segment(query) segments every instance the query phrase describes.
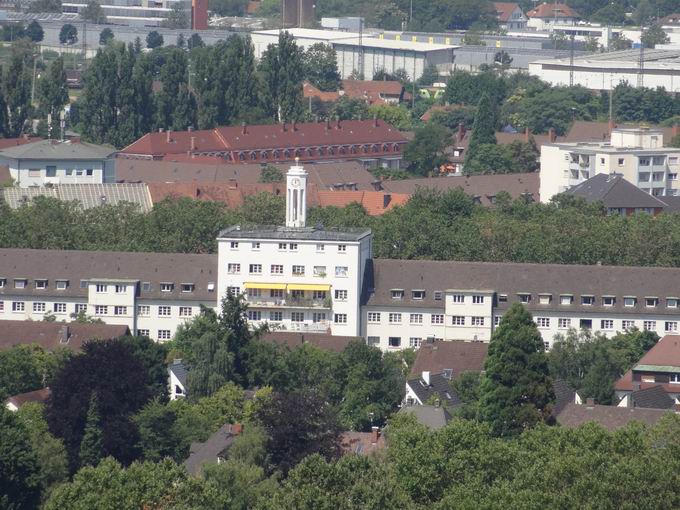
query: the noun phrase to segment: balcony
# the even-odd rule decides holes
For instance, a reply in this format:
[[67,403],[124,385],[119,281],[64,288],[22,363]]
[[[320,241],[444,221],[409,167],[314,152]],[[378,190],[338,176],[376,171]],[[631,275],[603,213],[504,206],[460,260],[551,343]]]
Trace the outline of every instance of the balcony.
[[323,299],[299,298],[273,298],[247,297],[246,301],[249,306],[253,308],[302,308],[325,309],[332,309],[332,301],[330,297]]
[[289,322],[281,323],[281,330],[285,330],[299,332],[326,333],[330,326],[330,321],[321,321],[316,323],[298,322]]

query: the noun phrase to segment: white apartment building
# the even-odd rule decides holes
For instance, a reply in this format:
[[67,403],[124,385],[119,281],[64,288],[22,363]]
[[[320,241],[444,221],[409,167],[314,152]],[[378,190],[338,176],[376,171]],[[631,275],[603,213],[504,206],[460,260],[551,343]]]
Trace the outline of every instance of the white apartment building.
[[680,269],[671,268],[457,262],[376,259],[368,266],[366,299],[362,303],[361,334],[369,343],[387,351],[419,346],[421,342],[430,338],[438,340],[488,341],[503,315],[513,302],[522,303],[531,312],[547,346],[551,346],[556,334],[565,334],[571,329],[585,329],[610,335],[633,328],[654,331],[660,335],[677,333],[680,322],[679,294],[680,282]]
[[253,324],[258,325],[268,322],[271,328],[289,331],[326,332],[342,336],[357,336],[360,331],[360,303],[366,265],[372,256],[372,235],[369,229],[346,229],[338,230],[306,226],[306,197],[307,173],[297,164],[287,173],[287,205],[285,226],[261,226],[255,227],[233,226],[222,231],[218,238],[218,291],[220,296],[243,293],[249,306],[248,315]]
[[680,188],[678,177],[680,170],[680,148],[664,147],[663,131],[646,128],[635,129],[612,129],[610,142],[553,143],[541,145],[540,172],[540,197],[542,202],[547,202],[554,196],[598,174],[621,174],[628,181],[654,196],[675,196]]
[[218,302],[216,289],[217,275],[215,265],[218,257],[210,255],[71,251],[51,250],[2,249],[0,253],[0,320],[43,320],[46,315],[53,315],[57,321],[70,321],[81,312],[110,324],[127,325],[133,334],[144,335],[158,341],[170,340],[179,325],[197,315],[201,305],[215,308]]

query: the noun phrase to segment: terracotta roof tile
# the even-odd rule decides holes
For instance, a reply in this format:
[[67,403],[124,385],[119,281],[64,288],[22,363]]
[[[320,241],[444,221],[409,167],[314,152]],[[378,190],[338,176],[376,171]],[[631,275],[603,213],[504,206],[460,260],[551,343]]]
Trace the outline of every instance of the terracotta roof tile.
[[526,13],[528,18],[574,18],[579,16],[577,12],[567,5],[558,3],[544,3]]
[[120,337],[129,333],[128,327],[124,325],[96,324],[64,323],[36,321],[16,321],[8,320],[2,322],[0,329],[0,350],[10,349],[12,346],[26,344],[37,344],[49,351],[54,351],[60,348],[67,348],[74,351],[80,350],[84,342],[94,339],[108,339]]
[[502,2],[494,2],[493,5],[497,13],[498,19],[502,22],[506,22],[510,20],[512,13],[520,6],[516,3]]
[[407,194],[394,194],[377,191],[318,191],[319,206],[330,206],[343,207],[351,203],[358,203],[362,205],[370,215],[380,215],[390,210],[396,206],[405,204],[411,196]]

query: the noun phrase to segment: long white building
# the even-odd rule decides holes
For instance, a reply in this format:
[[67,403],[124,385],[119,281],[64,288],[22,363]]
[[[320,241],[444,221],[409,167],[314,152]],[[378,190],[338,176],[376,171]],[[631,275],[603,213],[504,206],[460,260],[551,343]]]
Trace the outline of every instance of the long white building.
[[171,339],[179,325],[197,316],[201,305],[216,309],[227,294],[243,294],[248,305],[248,317],[253,326],[267,323],[274,329],[346,336],[362,335],[369,343],[387,351],[419,346],[426,339],[488,342],[506,310],[516,301],[529,308],[548,347],[556,334],[582,328],[609,335],[635,327],[663,334],[677,333],[680,320],[680,268],[491,263],[372,259],[372,232],[367,229],[327,229],[307,226],[305,202],[307,173],[296,164],[287,175],[286,226],[232,226],[219,233],[217,255],[100,252],[12,249],[0,249],[0,320],[42,320],[48,314],[60,321],[82,312],[111,324],[126,324],[134,333],[162,341]]

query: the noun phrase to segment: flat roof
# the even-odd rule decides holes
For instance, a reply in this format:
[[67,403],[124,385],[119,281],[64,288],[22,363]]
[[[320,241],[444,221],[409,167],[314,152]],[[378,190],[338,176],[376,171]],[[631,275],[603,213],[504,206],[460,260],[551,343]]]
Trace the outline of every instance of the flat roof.
[[[460,46],[435,43],[414,42],[409,40],[399,40],[372,38],[364,37],[361,42],[361,46],[368,47],[385,49],[404,50],[420,52],[425,52],[447,50],[452,50],[460,47]],[[334,44],[340,45],[342,44],[359,46],[359,37],[333,41]]]
[[286,31],[296,38],[303,38],[325,40],[329,40],[346,39],[358,37],[360,35],[355,32],[347,32],[332,30],[322,30],[302,28],[290,28],[288,29],[274,29],[253,31],[252,34],[277,36],[282,32]]
[[[632,49],[602,53],[596,53],[574,57],[574,66],[579,67],[591,67],[598,68],[604,66],[616,67],[634,70],[638,70],[640,53],[639,49]],[[660,70],[671,70],[680,69],[680,50],[658,49],[645,49],[644,56],[645,70],[657,69]],[[568,58],[550,59],[543,59],[532,62],[533,64],[552,65],[562,65],[571,66],[570,59]]]
[[335,241],[358,242],[363,238],[371,234],[371,230],[363,228],[346,228],[342,229],[315,227],[291,228],[287,227],[266,225],[258,226],[246,226],[234,225],[223,230],[218,234],[218,239],[226,238],[229,239],[267,239],[325,241]]

